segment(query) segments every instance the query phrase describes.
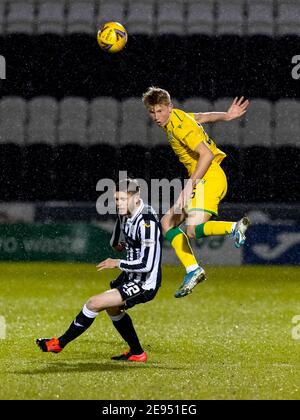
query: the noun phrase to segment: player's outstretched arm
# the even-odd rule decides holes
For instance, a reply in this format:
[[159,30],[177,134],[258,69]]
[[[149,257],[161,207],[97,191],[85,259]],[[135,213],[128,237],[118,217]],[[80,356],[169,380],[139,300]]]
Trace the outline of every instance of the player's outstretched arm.
[[199,113],[195,113],[195,119],[198,123],[202,124],[203,123],[223,121],[230,121],[234,119],[238,118],[245,114],[249,105],[249,100],[245,100],[243,96],[240,98],[236,97],[226,112],[215,112]]
[[119,266],[120,260],[118,259],[107,258],[107,259],[101,262],[96,266],[97,270],[98,271],[102,271],[100,270],[107,269],[118,268]]

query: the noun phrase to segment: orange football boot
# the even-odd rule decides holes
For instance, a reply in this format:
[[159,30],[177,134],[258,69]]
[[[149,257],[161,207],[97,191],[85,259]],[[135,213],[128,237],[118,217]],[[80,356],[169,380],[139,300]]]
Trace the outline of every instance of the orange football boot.
[[114,356],[110,358],[113,360],[122,361],[144,362],[146,362],[148,358],[146,351],[138,355],[132,354],[131,351],[128,351],[118,356]]
[[58,353],[62,351],[63,349],[60,345],[58,339],[54,337],[54,338],[49,339],[41,338],[36,340],[36,343],[40,349],[44,352],[49,352]]

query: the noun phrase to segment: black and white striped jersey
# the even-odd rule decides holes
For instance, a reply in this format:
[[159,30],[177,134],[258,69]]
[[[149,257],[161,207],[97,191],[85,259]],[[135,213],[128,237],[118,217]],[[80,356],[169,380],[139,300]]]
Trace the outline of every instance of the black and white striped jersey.
[[126,216],[118,216],[115,225],[110,243],[112,247],[116,246],[123,240],[125,244],[127,255],[127,260],[120,260],[119,268],[123,271],[128,273],[129,279],[143,283],[142,287],[147,290],[154,289],[160,285],[161,281],[161,265],[162,243],[162,235],[161,226],[157,215],[152,207],[146,204],[145,205],[141,199],[141,203],[134,215],[130,217]]

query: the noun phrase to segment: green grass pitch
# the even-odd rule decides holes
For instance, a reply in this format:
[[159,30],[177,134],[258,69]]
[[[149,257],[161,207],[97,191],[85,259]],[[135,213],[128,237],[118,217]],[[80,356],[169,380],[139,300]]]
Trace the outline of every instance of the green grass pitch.
[[107,289],[110,281],[118,272],[113,270],[97,273],[94,265],[82,264],[11,264],[1,263],[0,268],[0,314],[6,319],[6,338],[0,340],[0,399],[133,399],[300,399],[300,341],[292,338],[292,318],[300,313],[299,268],[279,267],[267,267],[207,268],[208,281],[198,286],[191,295],[182,299],[176,299],[172,296],[182,280],[183,272],[182,268],[165,266],[163,272],[163,284],[157,296],[152,302],[137,306],[130,311],[142,343],[149,356],[147,364],[134,364],[110,361],[110,356],[126,350],[126,346],[116,332],[106,314],[102,312],[88,331],[58,355],[41,353],[35,344],[35,338],[59,335],[65,331],[88,297]]

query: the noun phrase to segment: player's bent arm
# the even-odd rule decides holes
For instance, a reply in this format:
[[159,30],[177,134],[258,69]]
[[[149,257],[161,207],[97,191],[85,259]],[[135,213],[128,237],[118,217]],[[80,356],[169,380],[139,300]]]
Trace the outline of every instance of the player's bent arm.
[[198,183],[204,176],[209,168],[214,158],[214,155],[204,141],[201,141],[195,149],[195,153],[196,151],[199,155],[199,158],[195,169],[190,178],[192,182],[192,186],[195,187]]
[[180,195],[176,203],[175,204],[175,208],[181,209],[185,207],[188,202],[192,192],[193,188],[198,184],[205,174],[209,168],[214,157],[213,153],[210,150],[204,141],[201,141],[198,145],[194,150],[199,154],[199,158],[195,169],[185,186]]

